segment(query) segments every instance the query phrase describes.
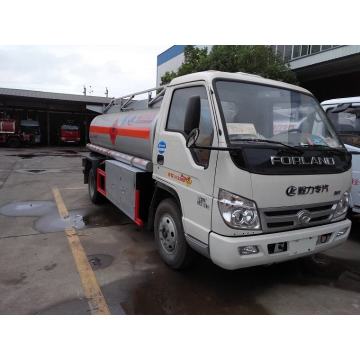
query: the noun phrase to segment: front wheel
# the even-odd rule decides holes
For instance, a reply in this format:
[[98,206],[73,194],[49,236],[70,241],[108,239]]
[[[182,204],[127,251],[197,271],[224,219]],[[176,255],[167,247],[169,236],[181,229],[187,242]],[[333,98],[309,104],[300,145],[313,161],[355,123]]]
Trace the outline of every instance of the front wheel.
[[194,255],[193,251],[186,242],[182,222],[180,210],[176,203],[171,199],[166,199],[161,202],[157,208],[155,216],[154,225],[155,239],[159,253],[163,261],[173,269],[182,269],[190,265]]

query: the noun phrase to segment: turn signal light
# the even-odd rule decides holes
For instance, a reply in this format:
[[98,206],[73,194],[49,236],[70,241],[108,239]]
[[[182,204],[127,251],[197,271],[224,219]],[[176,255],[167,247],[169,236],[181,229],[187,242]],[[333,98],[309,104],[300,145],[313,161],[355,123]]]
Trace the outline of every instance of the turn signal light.
[[348,228],[344,228],[346,229],[343,229],[337,232],[336,237],[342,236],[343,235],[347,232]]

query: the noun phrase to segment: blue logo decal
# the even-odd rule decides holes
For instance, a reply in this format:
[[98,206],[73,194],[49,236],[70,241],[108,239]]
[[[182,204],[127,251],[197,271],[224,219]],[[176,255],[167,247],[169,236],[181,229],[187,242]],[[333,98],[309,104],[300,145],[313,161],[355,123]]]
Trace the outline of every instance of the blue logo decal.
[[310,140],[311,141],[312,141],[314,145],[327,145],[325,141],[319,136],[315,135],[311,135],[309,136]]
[[162,140],[158,143],[158,153],[162,155],[163,154],[165,153],[166,147],[166,142]]

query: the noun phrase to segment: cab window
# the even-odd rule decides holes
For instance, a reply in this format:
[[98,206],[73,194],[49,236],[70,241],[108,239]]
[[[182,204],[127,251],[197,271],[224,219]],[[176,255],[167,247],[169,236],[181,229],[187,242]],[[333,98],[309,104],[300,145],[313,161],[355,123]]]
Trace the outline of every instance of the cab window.
[[327,110],[327,114],[329,118],[333,124],[339,136],[345,144],[360,147],[360,107],[351,107],[343,112],[336,113],[338,112],[333,113],[331,108]]
[[[213,141],[214,134],[211,116],[209,101],[205,87],[201,86],[193,86],[195,87],[183,88],[175,90],[172,97],[166,130],[171,131],[180,132],[186,137],[184,130],[185,116],[187,105],[190,98],[196,96],[200,96],[201,102],[200,122],[199,126],[200,134],[196,144],[200,146],[211,146]],[[210,155],[210,150],[191,149],[191,151],[195,162],[200,165],[207,167]]]

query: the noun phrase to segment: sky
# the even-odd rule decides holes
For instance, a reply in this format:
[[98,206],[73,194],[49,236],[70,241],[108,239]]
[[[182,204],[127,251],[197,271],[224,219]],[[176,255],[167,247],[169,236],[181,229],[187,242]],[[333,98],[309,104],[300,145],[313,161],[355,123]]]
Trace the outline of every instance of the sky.
[[156,86],[156,56],[170,46],[152,45],[128,45],[106,46],[51,46],[39,45],[35,46],[26,45],[22,46],[0,46],[0,87],[37,90],[65,93],[82,94],[84,85],[87,87],[87,94],[90,95],[90,85],[92,90],[91,95],[104,96],[106,87],[109,91],[109,97],[115,97],[147,89]]

